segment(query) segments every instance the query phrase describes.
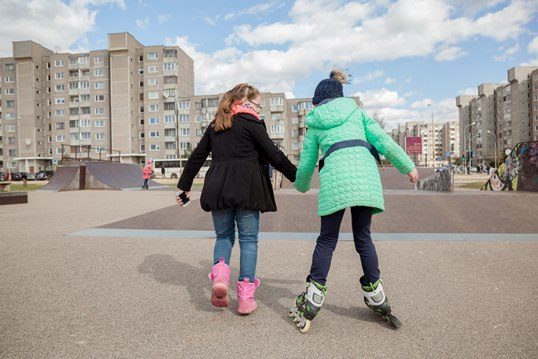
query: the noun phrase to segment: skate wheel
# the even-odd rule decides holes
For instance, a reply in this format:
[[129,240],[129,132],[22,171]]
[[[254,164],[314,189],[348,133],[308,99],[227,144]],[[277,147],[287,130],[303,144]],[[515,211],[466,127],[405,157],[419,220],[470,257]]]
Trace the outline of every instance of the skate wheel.
[[310,329],[311,325],[311,321],[309,320],[305,320],[304,326],[300,327],[300,332],[304,334],[308,332]]
[[402,325],[401,321],[395,316],[391,314],[390,314],[386,316],[386,318],[390,324],[394,329],[399,329]]

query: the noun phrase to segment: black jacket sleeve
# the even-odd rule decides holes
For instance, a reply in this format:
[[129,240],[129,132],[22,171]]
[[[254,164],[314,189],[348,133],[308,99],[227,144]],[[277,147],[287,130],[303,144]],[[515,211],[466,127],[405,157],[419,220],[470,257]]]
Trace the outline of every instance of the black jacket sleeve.
[[190,191],[192,186],[193,181],[198,172],[205,162],[211,151],[211,142],[209,133],[212,129],[210,125],[205,132],[203,136],[197,146],[191,154],[189,158],[178,182],[177,187],[181,190],[186,191]]
[[262,156],[275,168],[282,173],[286,178],[292,182],[296,181],[295,180],[297,168],[290,161],[287,157],[273,142],[270,138],[263,124],[261,123],[253,123],[250,127],[250,132]]

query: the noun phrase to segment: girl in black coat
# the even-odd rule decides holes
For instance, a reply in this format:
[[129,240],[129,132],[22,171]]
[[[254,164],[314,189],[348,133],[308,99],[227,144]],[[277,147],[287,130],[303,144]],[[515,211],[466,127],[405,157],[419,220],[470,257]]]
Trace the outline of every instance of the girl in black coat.
[[[235,224],[237,223],[240,248],[240,270],[237,286],[239,305],[237,310],[241,314],[248,314],[255,310],[254,292],[259,285],[259,279],[255,277],[259,223],[259,212],[277,211],[269,173],[269,163],[285,175],[291,182],[295,181],[296,168],[276,146],[268,136],[265,125],[258,115],[261,110],[259,90],[247,84],[239,84],[223,96],[216,113],[215,119],[207,129],[198,145],[191,155],[179,180],[177,187],[188,195],[195,177],[210,153],[212,153],[212,164],[205,177],[205,181],[200,200],[201,206],[205,211],[211,211],[216,234],[216,240],[214,250],[214,265],[210,277],[213,283],[211,303],[218,307],[227,307],[229,303],[227,293],[230,277],[230,258],[235,239]],[[178,203],[182,205],[181,199],[177,198]]]

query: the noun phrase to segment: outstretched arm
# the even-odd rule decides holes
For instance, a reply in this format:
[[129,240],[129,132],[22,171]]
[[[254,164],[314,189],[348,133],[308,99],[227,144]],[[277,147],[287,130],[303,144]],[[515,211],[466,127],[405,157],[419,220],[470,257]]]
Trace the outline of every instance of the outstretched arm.
[[386,158],[403,174],[409,174],[415,167],[414,163],[401,147],[382,129],[376,121],[370,118],[365,114],[363,112],[363,123],[367,141],[372,145]]
[[265,128],[262,124],[253,124],[250,128],[250,132],[257,146],[266,160],[275,168],[283,174],[286,178],[292,182],[295,181],[297,169],[283,152],[277,148],[277,147],[270,138]]
[[208,127],[199,143],[190,156],[178,182],[177,186],[179,189],[187,192],[191,190],[192,185],[194,178],[201,168],[206,160],[208,156],[211,151],[211,142],[209,136],[210,127]]
[[319,148],[315,132],[313,129],[308,129],[306,133],[302,151],[301,151],[296,180],[294,185],[297,190],[302,193],[307,192],[310,188],[311,180],[318,160],[319,152]]

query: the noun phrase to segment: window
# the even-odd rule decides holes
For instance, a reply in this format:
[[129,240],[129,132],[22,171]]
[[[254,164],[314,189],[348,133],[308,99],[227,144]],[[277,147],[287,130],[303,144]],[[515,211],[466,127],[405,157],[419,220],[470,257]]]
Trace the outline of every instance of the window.
[[158,99],[159,97],[159,93],[157,92],[148,92],[148,99]]
[[183,149],[189,149],[190,147],[190,143],[188,142],[181,142],[180,144],[180,148]]
[[6,102],[5,100],[6,107],[9,108],[14,108],[14,100],[7,100]]
[[203,131],[201,129],[197,129],[196,132],[196,136],[199,137],[203,136]]
[[61,130],[65,129],[65,123],[63,122],[57,122],[56,125],[56,130]]
[[95,89],[99,89],[103,90],[105,88],[104,86],[104,82],[95,82],[94,87]]
[[10,125],[6,126],[7,133],[8,132],[15,132],[15,126],[13,125]]
[[14,120],[15,118],[15,113],[11,112],[7,112],[9,113],[6,113],[6,120]]
[[272,97],[270,101],[270,105],[273,106],[283,106],[283,102],[284,102],[282,97]]
[[56,72],[55,75],[55,79],[63,79],[64,77],[64,73],[62,72]]
[[190,128],[182,128],[181,131],[181,136],[190,136]]
[[8,137],[8,144],[11,145],[15,145],[16,143],[15,137]]
[[94,64],[100,64],[104,63],[104,56],[95,56],[94,59]]
[[152,138],[153,138],[159,137],[159,131],[150,131],[149,133],[149,137]]
[[81,81],[80,84],[80,88],[83,89],[88,89],[90,88],[90,84],[89,81]]
[[89,107],[81,107],[80,110],[81,110],[81,114],[84,115],[90,115],[91,113],[91,108]]
[[5,64],[5,71],[13,71],[14,69],[14,64],[10,63],[9,64]]
[[104,140],[105,138],[105,134],[101,132],[97,132],[95,136],[96,140]]
[[157,78],[151,78],[149,79],[148,80],[148,86],[152,86],[157,85],[158,81]]
[[203,115],[196,115],[195,118],[195,122],[198,123],[202,122],[203,118]]
[[151,125],[155,125],[159,123],[159,119],[155,117],[151,117],[149,120],[149,124]]
[[175,123],[176,121],[176,116],[174,115],[165,115],[164,118],[164,122],[167,123]]
[[65,115],[65,111],[63,109],[59,109],[55,111],[56,118],[57,117],[63,117]]
[[175,150],[176,148],[176,143],[174,142],[165,142],[165,149],[168,150]]
[[294,118],[292,118],[292,124],[298,124],[299,123],[299,119],[296,117]]
[[183,123],[188,123],[189,121],[190,116],[188,115],[183,114],[183,115],[178,116],[180,117],[180,122]]
[[95,114],[98,115],[104,115],[105,113],[105,108],[101,107],[97,107],[96,109],[95,107]]
[[78,58],[78,63],[81,64],[88,64],[89,62],[89,57],[87,56],[82,56]]
[[163,70],[166,71],[171,71],[176,70],[176,63],[164,63],[163,66]]
[[151,144],[150,147],[150,151],[159,151],[160,149],[159,145],[157,144]]
[[84,70],[81,70],[81,76],[90,76],[90,70],[88,69]]
[[292,112],[298,112],[298,106],[294,105],[292,105],[291,108]]
[[68,113],[72,116],[79,115],[79,111],[80,112],[78,107],[74,108],[71,108],[69,109],[70,113]]
[[91,138],[91,133],[89,132],[82,132],[80,135],[82,140],[90,140]]
[[164,103],[164,110],[167,111],[171,111],[175,110],[175,103],[173,102],[166,102],[168,103]]
[[98,69],[94,69],[94,76],[95,76],[99,77],[104,76],[105,71],[104,68],[100,68]]
[[281,124],[275,124],[271,126],[271,132],[274,133],[279,133],[279,134],[284,132],[284,126]]
[[95,101],[98,102],[102,102],[106,99],[105,98],[104,94],[97,94],[99,95],[95,95]]
[[54,62],[54,66],[57,67],[65,66],[64,65],[64,60],[62,59],[58,59],[60,60],[55,60]]
[[189,101],[185,101],[183,102],[179,102],[179,108],[182,109],[190,109],[190,103]]
[[14,92],[14,88],[6,88],[5,93],[7,95],[14,95],[15,91]]
[[70,120],[69,123],[69,127],[72,128],[78,128],[79,126],[79,120]]
[[90,101],[90,95],[88,94],[81,94],[80,97],[80,101],[82,102],[86,102]]
[[154,66],[148,66],[148,73],[154,73],[158,72],[158,67],[153,65]]
[[177,56],[177,51],[174,49],[166,49],[168,50],[164,50],[164,57],[167,58],[176,58]]
[[177,76],[164,76],[163,80],[164,84],[176,84],[177,82]]
[[164,96],[167,97],[175,97],[176,95],[176,90],[174,89],[166,89],[162,92],[164,92]]
[[297,142],[293,142],[292,145],[292,149],[296,150],[299,149],[299,144]]
[[78,141],[80,138],[80,134],[78,133],[71,133],[70,135],[71,141]]
[[150,60],[154,60],[158,58],[157,55],[157,53],[155,52],[149,52],[148,55],[148,59]]
[[158,105],[156,104],[150,104],[148,108],[149,112],[157,112],[158,110]]
[[15,157],[16,155],[16,150],[14,149],[10,149],[9,152],[8,151],[10,157]]
[[105,127],[105,121],[103,120],[96,120],[95,123],[95,127]]
[[5,82],[8,83],[14,83],[14,77],[12,76],[6,76],[5,78]]
[[86,128],[91,127],[91,120],[89,119],[81,119],[80,122],[80,127],[82,127]]
[[173,137],[176,136],[176,132],[175,129],[166,129],[165,132],[165,136],[169,137]]
[[80,88],[79,87],[79,82],[70,82],[69,85],[69,89],[71,90]]
[[55,91],[57,92],[61,92],[64,91],[64,84],[59,84],[61,85],[56,85],[55,87]]

